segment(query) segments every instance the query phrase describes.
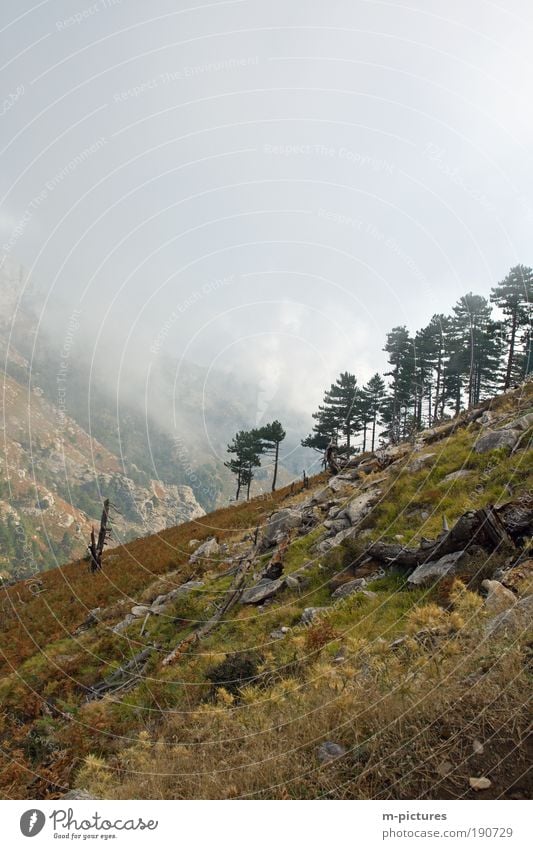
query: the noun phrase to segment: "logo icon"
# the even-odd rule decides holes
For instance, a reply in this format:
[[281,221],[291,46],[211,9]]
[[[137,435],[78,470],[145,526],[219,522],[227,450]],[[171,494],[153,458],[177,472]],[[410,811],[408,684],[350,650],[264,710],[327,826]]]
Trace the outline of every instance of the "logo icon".
[[37,809],[31,809],[22,814],[20,821],[20,828],[23,835],[27,837],[33,837],[40,833],[44,826],[46,821],[45,813]]

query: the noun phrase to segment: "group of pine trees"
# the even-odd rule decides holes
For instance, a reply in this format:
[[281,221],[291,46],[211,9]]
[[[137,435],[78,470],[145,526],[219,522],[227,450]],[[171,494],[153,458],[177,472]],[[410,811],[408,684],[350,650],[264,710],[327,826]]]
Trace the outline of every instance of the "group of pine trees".
[[[354,441],[361,450],[374,450],[378,435],[393,443],[411,436],[423,427],[429,427],[449,414],[457,415],[463,406],[471,406],[501,389],[505,391],[533,371],[532,340],[533,269],[520,265],[512,268],[506,278],[491,290],[490,301],[471,292],[460,298],[450,315],[435,314],[427,326],[411,335],[405,326],[394,327],[388,335],[384,349],[388,355],[389,371],[383,376],[389,378],[388,387],[380,374],[375,374],[366,385],[359,386],[355,375],[344,371],[325,394],[323,403],[313,415],[315,422],[311,433],[301,444],[323,452],[332,440],[347,453],[354,451]],[[491,302],[497,306],[501,317],[494,317]]]
[[250,497],[250,489],[255,471],[261,464],[261,457],[266,455],[273,457],[273,468],[272,491],[275,491],[278,471],[280,445],[285,438],[286,434],[280,422],[276,420],[261,427],[246,431],[239,431],[227,448],[228,453],[234,455],[229,461],[224,464],[236,477],[236,498],[238,502],[242,488],[246,488],[247,499]]

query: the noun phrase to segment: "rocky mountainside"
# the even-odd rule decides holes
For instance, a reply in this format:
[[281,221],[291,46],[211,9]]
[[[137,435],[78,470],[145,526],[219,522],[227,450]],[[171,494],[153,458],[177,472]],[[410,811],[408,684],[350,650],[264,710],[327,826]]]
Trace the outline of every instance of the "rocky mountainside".
[[299,484],[107,551],[101,573],[93,574],[79,561],[4,589],[1,626],[3,730],[2,794],[10,798],[526,798],[530,792],[527,714],[533,597],[533,447],[533,381],[405,443],[355,458],[338,475],[313,477],[305,490]]

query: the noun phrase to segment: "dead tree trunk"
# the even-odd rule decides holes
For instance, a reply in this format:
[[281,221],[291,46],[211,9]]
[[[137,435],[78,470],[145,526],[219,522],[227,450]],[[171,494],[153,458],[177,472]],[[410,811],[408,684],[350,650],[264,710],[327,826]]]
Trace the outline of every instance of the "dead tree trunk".
[[102,569],[102,561],[103,551],[111,532],[109,525],[110,521],[109,518],[110,500],[105,499],[100,522],[100,527],[98,537],[96,540],[94,525],[91,531],[90,543],[88,547],[90,558],[90,571],[93,573]]

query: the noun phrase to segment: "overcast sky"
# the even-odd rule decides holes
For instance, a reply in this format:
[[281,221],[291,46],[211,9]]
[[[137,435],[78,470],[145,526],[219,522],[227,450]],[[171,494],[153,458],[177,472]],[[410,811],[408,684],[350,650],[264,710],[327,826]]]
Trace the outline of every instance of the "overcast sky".
[[384,364],[382,350],[386,331],[403,322],[414,330],[469,290],[485,294],[516,263],[532,264],[532,8],[529,0],[382,0],[241,0],[226,2],[115,0],[3,0],[0,9],[1,103],[0,249],[29,268],[33,279],[49,293],[44,320],[57,322],[57,339],[65,333],[68,310],[80,309],[95,352],[110,352],[125,363],[155,366],[164,351],[217,370],[231,368],[261,382],[265,403],[282,389],[297,409],[310,409],[341,368],[357,372],[363,381]]

